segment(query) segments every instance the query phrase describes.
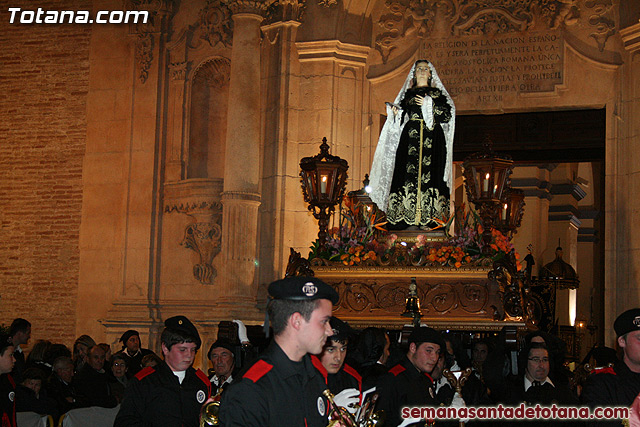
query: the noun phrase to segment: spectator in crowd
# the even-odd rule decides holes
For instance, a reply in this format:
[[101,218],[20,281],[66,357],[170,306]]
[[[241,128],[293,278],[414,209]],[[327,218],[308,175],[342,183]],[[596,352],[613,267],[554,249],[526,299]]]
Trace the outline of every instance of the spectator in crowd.
[[22,373],[26,366],[25,356],[21,346],[27,344],[31,335],[31,322],[21,318],[15,318],[12,323],[9,330],[9,334],[14,347],[14,352],[15,364],[12,373],[12,377],[16,383],[20,383],[22,380]]
[[51,415],[54,419],[58,419],[59,413],[57,408],[56,401],[48,396],[46,390],[42,387],[44,374],[37,368],[32,367],[26,369],[23,373],[23,380],[21,384],[17,385],[16,390],[16,412],[35,412],[41,415]]
[[330,286],[316,277],[295,276],[272,282],[267,289],[272,298],[267,308],[274,334],[271,344],[248,369],[245,374],[223,393],[219,415],[220,423],[226,427],[280,427],[284,425],[314,427],[326,427],[329,408],[329,402],[323,395],[326,385],[324,378],[313,365],[310,356],[321,352],[328,336],[332,335],[329,321],[331,316],[333,304],[338,302],[338,293]]
[[71,410],[80,407],[89,406],[89,403],[85,401],[76,392],[72,381],[74,374],[74,367],[72,359],[68,356],[60,356],[52,362],[52,374],[49,378],[46,384],[48,395],[56,401],[58,410],[61,415]]
[[58,357],[65,356],[71,360],[72,354],[69,348],[63,344],[54,343],[49,346],[45,352],[44,359],[44,363],[52,369],[54,362]]
[[44,378],[47,378],[51,373],[51,365],[45,361],[45,355],[48,350],[52,344],[49,340],[38,340],[33,346],[26,359],[26,369],[31,368],[37,368],[44,374]]
[[112,355],[112,353],[110,345],[106,343],[98,343],[97,345],[103,349],[105,353],[105,365],[110,366],[111,359]]
[[96,406],[108,408],[112,408],[117,405],[117,401],[111,392],[109,382],[109,377],[104,368],[105,360],[105,352],[100,346],[96,345],[89,349],[87,354],[85,363],[75,376],[73,380],[75,388],[78,394],[86,400],[89,406]]
[[552,360],[546,344],[538,342],[532,342],[523,349],[520,355],[520,374],[509,383],[503,403],[516,404],[525,403],[530,406],[537,404],[546,405],[556,404],[561,405],[574,405],[578,403],[577,397],[565,384],[553,382],[549,377]]
[[75,372],[78,373],[83,366],[85,362],[88,350],[96,345],[96,342],[90,336],[86,335],[82,335],[77,338],[74,344],[72,356],[74,363]]
[[195,326],[185,316],[176,316],[165,320],[165,328],[161,336],[162,350],[165,360],[155,368],[145,368],[135,375],[125,390],[124,398],[113,427],[141,425],[150,426],[199,426],[199,416],[202,405],[211,395],[211,383],[203,372],[192,367],[197,351],[201,345],[201,339]]
[[[640,392],[640,308],[635,308],[626,311],[617,317],[613,325],[617,336],[617,343],[622,350],[623,356],[612,368],[608,367],[595,370],[587,379],[581,395],[582,402],[592,407],[605,406],[611,407],[616,406],[630,407]],[[594,423],[590,425],[620,425],[620,419],[615,422],[607,423]]]
[[14,353],[14,347],[11,340],[11,336],[0,332],[0,425],[3,427],[16,427],[15,392],[15,383],[10,374],[14,367],[15,362]]
[[112,376],[110,379],[111,392],[119,403],[123,398],[125,389],[128,384],[127,370],[128,370],[126,358],[122,353],[117,353],[112,356],[111,362],[109,363]]
[[142,369],[142,358],[147,355],[154,353],[150,349],[141,348],[141,340],[138,331],[134,330],[128,330],[121,336],[120,341],[122,344],[122,349],[119,353],[123,354],[127,363],[128,369],[127,377],[131,378]]
[[328,388],[335,396],[334,399],[336,405],[343,407],[352,414],[356,412],[362,393],[362,377],[354,368],[345,363],[349,342],[353,332],[349,325],[336,317],[331,317],[330,322],[333,333],[327,340],[320,355],[311,357],[313,364],[323,375]]
[[159,356],[154,353],[147,355],[143,357],[141,362],[142,368],[150,367],[154,368],[162,363],[163,361]]
[[[408,340],[409,347],[405,357],[400,363],[390,369],[388,373],[380,379],[380,396],[378,402],[378,408],[385,411],[387,419],[387,426],[399,426],[403,421],[400,408],[408,406],[438,406],[434,390],[434,383],[430,375],[433,371],[445,346],[444,342],[440,333],[431,328],[425,327],[413,328]],[[424,420],[411,420],[419,425],[424,424]]]
[[358,372],[362,374],[362,390],[365,391],[377,386],[378,379],[389,370],[386,365],[390,354],[390,340],[388,335],[383,328],[368,327],[361,332],[358,338],[353,352],[351,356],[357,367]]
[[212,372],[210,376],[210,379],[212,387],[212,394],[216,395],[234,381],[235,367],[234,345],[228,340],[223,338],[218,338],[210,347],[208,354],[208,358],[212,364]]

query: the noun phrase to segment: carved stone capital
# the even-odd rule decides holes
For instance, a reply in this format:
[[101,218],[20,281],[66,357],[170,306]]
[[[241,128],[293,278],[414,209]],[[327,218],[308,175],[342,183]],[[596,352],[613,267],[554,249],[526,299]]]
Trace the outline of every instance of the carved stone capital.
[[251,14],[262,16],[265,16],[268,7],[272,5],[276,0],[229,0],[227,3],[229,7],[233,14],[238,14],[242,13]]
[[301,22],[303,18],[306,5],[305,4],[305,0],[276,0],[267,10],[267,20],[270,22],[275,22],[280,21],[285,22],[292,21]]
[[178,212],[190,216],[194,221],[185,228],[184,238],[181,243],[184,247],[191,249],[199,255],[199,262],[195,264],[193,269],[194,277],[203,284],[212,284],[217,275],[217,271],[212,264],[213,259],[220,253],[221,247],[222,225],[222,206],[221,201],[222,179],[192,179],[173,183],[165,183],[164,189],[165,213]]
[[185,80],[188,67],[189,63],[185,61],[185,62],[169,63],[170,73],[172,80],[183,81]]

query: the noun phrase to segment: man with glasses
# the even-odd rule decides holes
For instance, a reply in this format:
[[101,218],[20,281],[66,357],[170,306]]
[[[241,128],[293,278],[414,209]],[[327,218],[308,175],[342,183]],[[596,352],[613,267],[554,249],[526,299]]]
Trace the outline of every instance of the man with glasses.
[[564,385],[552,382],[548,375],[550,370],[550,358],[548,349],[544,343],[532,342],[522,351],[521,367],[524,367],[524,373],[509,385],[507,394],[504,403],[517,404],[524,402],[529,406],[557,404],[562,405],[569,405],[576,404],[578,400],[575,394]]

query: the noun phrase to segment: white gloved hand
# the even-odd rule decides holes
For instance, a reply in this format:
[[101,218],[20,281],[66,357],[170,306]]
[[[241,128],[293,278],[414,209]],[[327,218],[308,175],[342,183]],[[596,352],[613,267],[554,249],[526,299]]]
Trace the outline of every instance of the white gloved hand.
[[411,418],[407,418],[403,419],[403,422],[397,427],[403,427],[419,422],[424,422],[424,419],[422,418],[415,418],[409,417]]
[[354,388],[349,388],[342,391],[334,396],[334,401],[336,405],[345,408],[350,414],[354,414],[357,410],[356,406],[359,402],[360,394],[358,390]]
[[[466,407],[466,405],[463,399],[460,394],[456,391],[453,398],[451,404],[448,406],[453,407],[459,409],[465,407]],[[469,419],[460,419],[460,421],[465,423],[469,421]]]
[[249,343],[249,340],[247,335],[247,331],[246,327],[242,321],[233,319],[235,320],[232,321],[238,325],[238,337],[241,344]]

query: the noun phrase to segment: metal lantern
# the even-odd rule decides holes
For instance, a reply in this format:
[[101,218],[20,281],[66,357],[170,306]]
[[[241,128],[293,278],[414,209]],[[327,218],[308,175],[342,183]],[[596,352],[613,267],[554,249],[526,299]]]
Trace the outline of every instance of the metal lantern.
[[520,189],[508,188],[505,191],[503,199],[500,204],[497,216],[495,222],[496,228],[506,235],[512,235],[516,233],[521,224],[525,206],[524,197],[524,191]]
[[483,222],[483,239],[485,244],[483,250],[488,253],[491,240],[491,229],[494,225],[496,217],[498,217],[504,190],[508,185],[508,178],[512,172],[513,162],[510,156],[500,155],[492,151],[492,143],[488,137],[484,144],[484,151],[473,154],[465,159],[463,163],[465,185],[468,198],[476,207]]
[[338,157],[329,154],[329,147],[325,136],[320,147],[320,152],[317,156],[303,158],[300,162],[301,170],[300,174],[303,193],[305,202],[309,204],[308,208],[319,222],[319,230],[318,237],[321,245],[324,249],[326,243],[328,222],[335,209],[335,205],[340,203],[344,195],[346,185],[348,165],[347,161]]

